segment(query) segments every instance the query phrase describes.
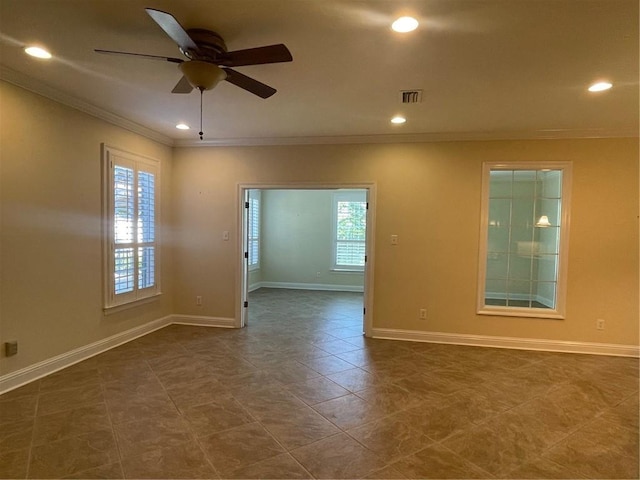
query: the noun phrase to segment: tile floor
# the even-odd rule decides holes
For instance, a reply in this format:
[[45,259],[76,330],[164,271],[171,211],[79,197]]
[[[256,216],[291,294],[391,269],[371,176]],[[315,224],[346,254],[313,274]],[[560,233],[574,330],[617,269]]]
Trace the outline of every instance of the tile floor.
[[251,324],[243,331],[172,325],[21,388],[0,396],[0,478],[577,478],[638,478],[638,359],[534,352],[366,339],[361,336],[362,295],[350,293],[308,292],[261,289],[251,295]]

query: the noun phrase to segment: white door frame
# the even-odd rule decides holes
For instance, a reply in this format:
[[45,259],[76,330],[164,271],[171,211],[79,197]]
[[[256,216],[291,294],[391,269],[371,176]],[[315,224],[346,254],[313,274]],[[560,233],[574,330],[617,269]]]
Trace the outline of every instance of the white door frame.
[[367,213],[365,262],[364,279],[364,315],[363,328],[365,336],[370,337],[372,333],[374,272],[375,232],[376,190],[375,182],[356,182],[352,183],[282,183],[275,184],[269,183],[238,183],[236,205],[238,230],[236,282],[236,320],[235,327],[242,328],[246,325],[247,309],[244,303],[248,301],[248,261],[245,257],[247,232],[247,227],[245,203],[246,193],[249,189],[268,190],[318,190],[359,189],[366,190],[368,206]]

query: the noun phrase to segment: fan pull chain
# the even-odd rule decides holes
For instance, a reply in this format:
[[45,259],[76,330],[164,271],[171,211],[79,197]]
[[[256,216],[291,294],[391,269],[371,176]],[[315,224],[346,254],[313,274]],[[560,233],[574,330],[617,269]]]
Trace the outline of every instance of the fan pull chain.
[[202,111],[203,113],[203,90],[201,87],[200,90],[200,130],[199,132],[200,140],[203,140],[203,116]]

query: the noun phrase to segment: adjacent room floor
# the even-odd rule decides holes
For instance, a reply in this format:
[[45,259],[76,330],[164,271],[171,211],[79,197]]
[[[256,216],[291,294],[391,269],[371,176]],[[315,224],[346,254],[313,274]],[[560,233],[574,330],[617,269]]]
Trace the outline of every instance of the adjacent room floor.
[[563,354],[365,339],[362,335],[362,294],[261,289],[251,294],[250,326],[237,330],[172,325],[0,397],[0,477],[5,478],[570,478],[638,478],[638,359]]

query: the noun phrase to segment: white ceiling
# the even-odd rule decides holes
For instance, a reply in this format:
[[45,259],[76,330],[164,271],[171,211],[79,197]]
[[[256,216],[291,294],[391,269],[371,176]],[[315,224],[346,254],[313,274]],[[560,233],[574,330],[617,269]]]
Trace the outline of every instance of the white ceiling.
[[[95,48],[180,57],[179,49],[145,13],[145,6],[171,12],[185,28],[199,27],[214,30],[223,36],[230,51],[284,42],[293,54],[294,62],[235,68],[279,90],[266,101],[224,82],[204,95],[204,143],[258,143],[419,139],[526,138],[562,136],[614,136],[638,134],[639,51],[638,0],[0,0],[0,49],[1,77],[178,146],[198,142],[199,94],[179,95],[170,92],[182,75],[175,64],[93,53]],[[410,34],[398,34],[389,29],[392,19],[407,13],[419,18],[420,28]],[[21,49],[32,42],[48,47],[55,57],[48,62],[27,57]],[[423,89],[423,103],[402,106],[398,95],[401,89]],[[585,89],[591,82],[608,78],[615,86],[608,92],[592,94]],[[402,126],[391,125],[389,119],[400,112],[409,120]],[[184,121],[193,127],[186,132],[175,130],[175,124]]]

